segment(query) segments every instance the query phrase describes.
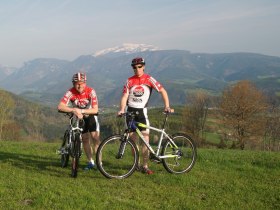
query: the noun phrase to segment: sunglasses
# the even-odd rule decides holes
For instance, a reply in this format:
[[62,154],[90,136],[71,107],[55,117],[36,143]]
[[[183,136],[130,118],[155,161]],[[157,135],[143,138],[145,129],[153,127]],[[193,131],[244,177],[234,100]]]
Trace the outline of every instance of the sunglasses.
[[144,66],[142,65],[138,66],[133,66],[133,69],[140,69]]

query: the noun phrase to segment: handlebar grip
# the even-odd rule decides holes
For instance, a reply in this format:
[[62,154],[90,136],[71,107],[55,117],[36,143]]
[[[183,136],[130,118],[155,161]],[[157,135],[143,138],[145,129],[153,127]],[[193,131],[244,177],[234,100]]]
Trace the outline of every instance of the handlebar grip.
[[74,115],[73,114],[72,112],[66,112],[59,110],[58,111],[58,112],[66,115],[70,117]]

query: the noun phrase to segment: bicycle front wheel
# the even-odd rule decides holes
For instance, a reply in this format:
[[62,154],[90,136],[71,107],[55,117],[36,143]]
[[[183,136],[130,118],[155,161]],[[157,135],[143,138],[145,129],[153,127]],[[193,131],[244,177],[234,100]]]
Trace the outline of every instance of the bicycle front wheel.
[[[121,179],[129,177],[135,170],[139,159],[139,153],[136,145],[132,140],[128,140],[124,146],[123,142],[121,135],[114,135],[102,141],[97,151],[96,160],[97,166],[99,170],[104,176],[108,178],[112,178]],[[121,147],[123,147],[123,152],[124,150],[123,156],[120,156],[119,153]]]
[[172,140],[173,140],[177,147],[178,148],[176,148],[172,145],[170,141],[167,140],[165,144],[163,146],[162,152],[162,156],[164,156],[177,155],[174,157],[168,157],[163,159],[163,165],[168,172],[175,174],[179,174],[183,173],[188,172],[191,170],[195,163],[197,155],[196,148],[196,147],[192,139],[188,136],[184,134],[176,134],[172,136]]
[[75,178],[77,177],[78,172],[79,160],[81,152],[81,145],[80,134],[75,134],[74,144],[73,151],[72,163],[71,168],[71,176]]

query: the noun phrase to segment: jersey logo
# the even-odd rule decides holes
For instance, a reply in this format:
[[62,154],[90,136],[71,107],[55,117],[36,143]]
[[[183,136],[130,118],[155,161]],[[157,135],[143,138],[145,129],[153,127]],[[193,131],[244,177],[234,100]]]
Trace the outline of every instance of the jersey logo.
[[144,88],[140,86],[138,86],[133,90],[133,94],[135,97],[139,97],[143,96],[144,92]]
[[86,108],[89,103],[89,100],[88,99],[84,99],[80,100],[76,99],[74,102],[75,105],[80,108]]

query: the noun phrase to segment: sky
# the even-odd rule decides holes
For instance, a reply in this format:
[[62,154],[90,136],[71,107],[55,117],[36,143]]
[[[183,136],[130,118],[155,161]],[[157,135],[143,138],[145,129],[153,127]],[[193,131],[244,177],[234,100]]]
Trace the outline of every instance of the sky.
[[276,0],[136,0],[12,0],[0,0],[0,66],[22,67],[25,62],[38,58],[54,58],[72,61],[81,55],[88,55],[103,49],[118,46],[124,43],[145,44],[153,45],[166,50],[172,49],[187,50],[193,53],[219,53],[242,52],[251,52],[280,57],[280,1]]

